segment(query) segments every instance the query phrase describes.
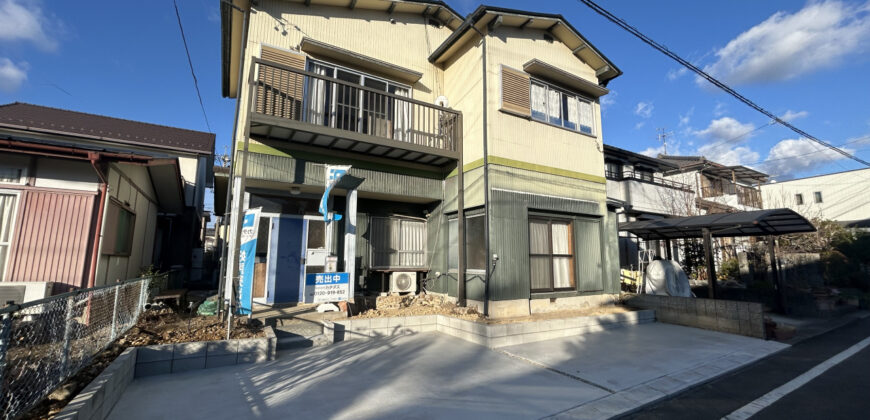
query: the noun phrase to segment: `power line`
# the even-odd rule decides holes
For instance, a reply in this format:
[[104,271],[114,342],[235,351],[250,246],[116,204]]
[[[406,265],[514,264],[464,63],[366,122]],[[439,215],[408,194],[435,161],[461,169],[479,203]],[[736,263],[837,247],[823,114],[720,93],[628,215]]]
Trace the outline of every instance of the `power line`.
[[577,0],[646,43],[684,66],[745,104],[767,116],[776,122],[790,129],[803,137],[815,142],[840,154],[870,167],[870,163],[815,137],[784,120],[740,94],[730,87],[684,59],[642,33],[637,29],[590,0]]
[[[779,158],[771,159],[767,159],[744,165],[753,165],[770,162],[790,159],[794,159],[815,154],[825,152],[825,149],[817,149],[817,150],[810,152],[797,155],[787,156]],[[842,147],[854,143],[863,141],[870,140],[870,136],[865,136],[863,137],[857,138],[841,144],[836,147]]]
[[709,147],[715,147],[721,144],[730,143],[736,140],[741,138],[772,125],[776,124],[776,121],[773,120],[763,125],[728,139],[718,141],[707,145],[701,146],[702,147],[706,146]]
[[193,79],[194,84],[203,116],[209,132],[212,132],[208,118],[205,110],[196,75],[195,74],[193,65],[188,46],[184,32],[182,23],[176,0],[173,0],[175,11],[184,47]]

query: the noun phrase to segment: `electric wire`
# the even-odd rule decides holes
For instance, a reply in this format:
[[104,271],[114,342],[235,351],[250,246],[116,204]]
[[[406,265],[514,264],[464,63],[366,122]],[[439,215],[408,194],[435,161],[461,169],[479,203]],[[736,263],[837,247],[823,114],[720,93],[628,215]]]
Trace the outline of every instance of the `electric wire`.
[[198,81],[194,71],[194,67],[192,61],[188,46],[184,32],[182,22],[176,0],[173,0],[173,3],[185,51],[193,79],[194,85],[205,122],[209,132],[212,132],[208,118],[205,110],[204,105],[198,84]]
[[623,29],[627,31],[645,43],[679,63],[743,103],[793,131],[803,137],[830,149],[848,158],[870,167],[870,163],[814,136],[784,120],[734,90],[730,87],[689,62],[667,48],[650,38],[622,19],[614,15],[591,0],[577,0]]

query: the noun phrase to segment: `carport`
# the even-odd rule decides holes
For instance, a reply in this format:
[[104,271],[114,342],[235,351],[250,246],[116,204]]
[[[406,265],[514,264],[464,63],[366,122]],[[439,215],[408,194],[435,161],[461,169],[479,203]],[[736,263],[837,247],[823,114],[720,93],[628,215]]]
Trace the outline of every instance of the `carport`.
[[[775,245],[775,236],[787,234],[812,232],[816,231],[815,227],[805,218],[791,209],[776,209],[706,215],[631,222],[620,224],[619,230],[628,232],[646,240],[664,240],[667,244],[668,259],[671,251],[671,240],[680,239],[703,238],[706,266],[707,267],[710,298],[716,299],[716,276],[712,245],[712,237],[736,237],[763,236],[767,238],[770,261],[776,262]],[[771,267],[775,282],[780,311],[785,309],[783,286],[776,263],[772,263]]]

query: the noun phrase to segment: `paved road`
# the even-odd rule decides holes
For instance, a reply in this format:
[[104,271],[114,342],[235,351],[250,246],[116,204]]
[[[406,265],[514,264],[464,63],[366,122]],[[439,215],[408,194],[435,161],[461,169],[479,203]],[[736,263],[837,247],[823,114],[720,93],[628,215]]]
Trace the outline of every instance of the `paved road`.
[[[797,344],[792,347],[748,368],[689,391],[673,399],[664,401],[626,417],[636,419],[720,419],[802,374],[810,369],[870,336],[870,317],[850,323],[843,327]],[[865,418],[870,410],[870,347],[860,351],[758,413],[752,418],[761,419],[846,419]]]

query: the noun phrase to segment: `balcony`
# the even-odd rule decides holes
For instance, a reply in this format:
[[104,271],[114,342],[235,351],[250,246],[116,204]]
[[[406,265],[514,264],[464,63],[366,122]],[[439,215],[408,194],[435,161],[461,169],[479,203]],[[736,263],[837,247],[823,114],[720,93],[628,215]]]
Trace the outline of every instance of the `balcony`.
[[760,192],[757,189],[748,187],[738,186],[737,193],[738,203],[746,206],[761,209],[762,207],[762,201]]
[[635,171],[626,171],[628,172],[616,173],[606,172],[606,178],[617,181],[632,180],[672,188],[689,192],[693,191],[689,185],[658,176],[651,172]]
[[364,155],[374,159],[440,168],[452,165],[459,159],[462,137],[462,118],[459,112],[379,89],[375,86],[365,86],[255,58],[251,76],[252,94],[252,107],[250,117],[250,133],[251,137],[287,141],[296,149],[339,156],[343,154]]

